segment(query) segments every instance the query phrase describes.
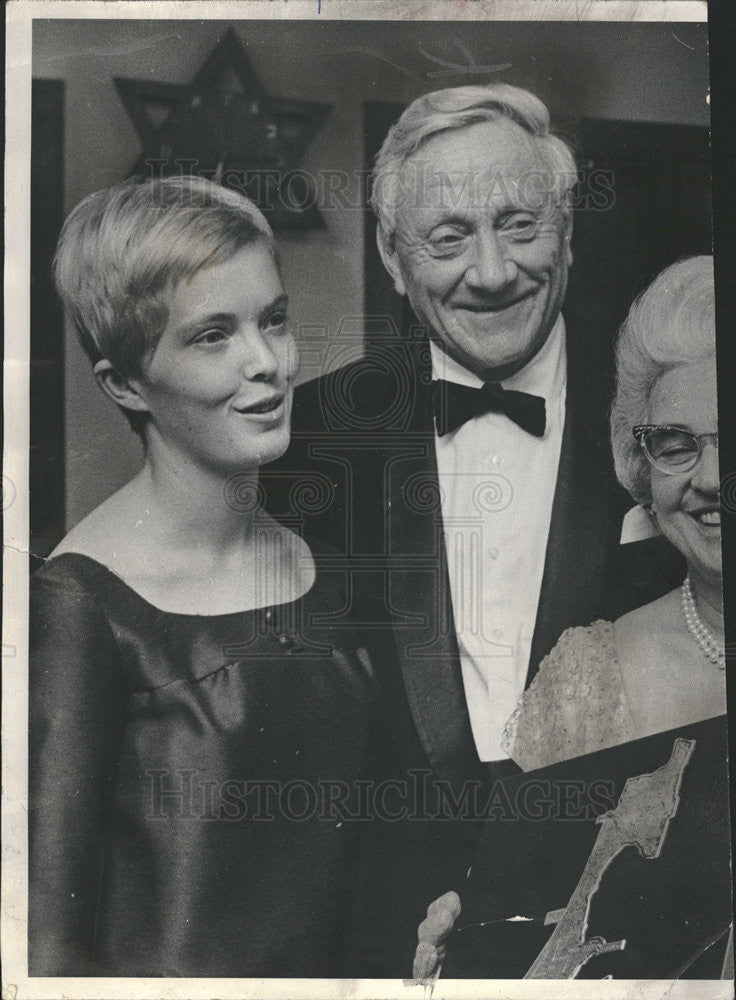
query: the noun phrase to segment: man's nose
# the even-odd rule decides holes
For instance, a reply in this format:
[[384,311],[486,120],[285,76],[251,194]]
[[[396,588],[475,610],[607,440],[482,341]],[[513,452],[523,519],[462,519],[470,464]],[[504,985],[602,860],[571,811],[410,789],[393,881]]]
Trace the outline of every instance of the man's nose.
[[272,381],[278,374],[280,365],[279,358],[274,346],[260,329],[251,330],[243,331],[240,341],[240,362],[243,375],[249,380]]
[[518,272],[515,263],[507,258],[503,247],[496,232],[478,233],[474,242],[472,261],[466,273],[465,279],[468,285],[483,291],[492,292],[500,291],[507,285],[514,280]]
[[692,478],[692,485],[703,493],[716,493],[720,482],[718,456],[718,450],[714,441],[710,440],[705,443]]

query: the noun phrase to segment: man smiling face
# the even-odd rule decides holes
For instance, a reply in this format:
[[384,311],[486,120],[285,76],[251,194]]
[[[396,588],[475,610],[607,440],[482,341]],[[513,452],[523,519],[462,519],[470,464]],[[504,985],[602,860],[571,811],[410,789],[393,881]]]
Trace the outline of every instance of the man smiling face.
[[395,231],[390,237],[379,228],[379,249],[399,293],[407,295],[418,319],[428,327],[430,335],[452,357],[485,380],[508,377],[529,362],[545,342],[559,314],[565,294],[570,253],[571,216],[555,195],[556,184],[538,140],[509,118],[500,118],[438,133],[425,142],[403,165],[401,203],[396,206]]

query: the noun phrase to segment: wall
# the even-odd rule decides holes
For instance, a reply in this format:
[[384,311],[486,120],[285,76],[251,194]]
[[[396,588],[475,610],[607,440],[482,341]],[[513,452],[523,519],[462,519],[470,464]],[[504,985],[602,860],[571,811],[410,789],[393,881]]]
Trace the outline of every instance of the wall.
[[[427,90],[499,78],[535,90],[559,119],[589,117],[707,125],[707,35],[705,25],[533,23],[341,22],[314,20],[234,23],[255,71],[268,94],[330,102],[334,108],[301,163],[306,170],[341,168],[352,178],[346,195],[354,202],[359,196],[359,172],[364,168],[362,144],[362,102],[366,100],[406,103]],[[65,137],[65,200],[67,212],[87,193],[122,179],[141,151],[137,135],[114,89],[114,76],[182,83],[192,77],[230,23],[142,20],[134,21],[35,21],[33,75],[64,80],[66,96]],[[67,450],[67,520],[70,527],[133,474],[140,461],[138,443],[122,419],[99,393],[71,330],[66,333],[65,421]],[[344,208],[325,212],[326,230],[280,237],[283,271],[297,324],[325,325],[334,332],[343,317],[361,313],[363,297],[363,212]],[[475,67],[507,67],[460,73],[432,60],[468,65],[468,52]],[[316,375],[313,357],[300,377]]]

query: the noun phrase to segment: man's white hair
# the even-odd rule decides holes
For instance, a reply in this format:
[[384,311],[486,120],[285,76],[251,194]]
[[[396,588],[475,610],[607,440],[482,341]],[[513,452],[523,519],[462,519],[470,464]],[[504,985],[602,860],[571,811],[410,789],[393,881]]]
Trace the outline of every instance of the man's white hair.
[[577,179],[576,165],[571,150],[565,142],[551,133],[549,111],[542,101],[528,91],[502,83],[444,89],[423,95],[410,104],[389,131],[374,163],[370,203],[387,238],[394,234],[396,209],[401,195],[402,172],[406,161],[429,139],[438,133],[504,117],[512,120],[537,140],[552,179],[556,201],[565,207],[565,196]]

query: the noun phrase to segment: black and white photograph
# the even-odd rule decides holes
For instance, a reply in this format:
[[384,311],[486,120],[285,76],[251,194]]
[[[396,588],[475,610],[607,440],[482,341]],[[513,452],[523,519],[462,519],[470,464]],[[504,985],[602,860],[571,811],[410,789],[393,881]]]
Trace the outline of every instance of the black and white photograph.
[[736,487],[719,449],[719,396],[724,384],[723,270],[714,236],[708,6],[698,0],[635,3],[375,2],[352,1],[17,2],[8,5],[4,511],[2,996],[7,998],[406,997],[732,1000],[734,979],[726,669],[734,654],[724,622],[721,514],[736,515]]

